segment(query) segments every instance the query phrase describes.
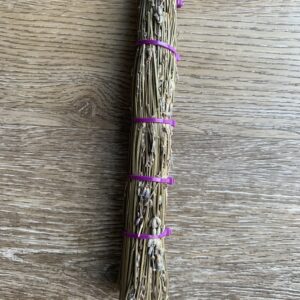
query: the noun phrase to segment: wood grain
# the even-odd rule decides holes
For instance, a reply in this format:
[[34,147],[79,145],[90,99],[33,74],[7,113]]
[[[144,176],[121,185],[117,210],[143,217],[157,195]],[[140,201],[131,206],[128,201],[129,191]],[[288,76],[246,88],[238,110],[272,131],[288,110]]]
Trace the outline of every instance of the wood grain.
[[[137,3],[133,1],[107,0],[0,1],[0,250],[0,299],[118,299],[116,282],[121,250],[122,200],[127,168],[130,90],[130,71],[133,60]],[[177,89],[175,116],[178,122],[174,137],[174,174],[178,183],[170,192],[168,220],[176,233],[167,241],[168,262],[171,278],[171,299],[185,300],[252,299],[300,299],[300,154],[300,78],[300,0],[249,1],[225,0],[205,1],[189,0],[179,14],[179,50],[183,57],[179,67],[180,79]]]

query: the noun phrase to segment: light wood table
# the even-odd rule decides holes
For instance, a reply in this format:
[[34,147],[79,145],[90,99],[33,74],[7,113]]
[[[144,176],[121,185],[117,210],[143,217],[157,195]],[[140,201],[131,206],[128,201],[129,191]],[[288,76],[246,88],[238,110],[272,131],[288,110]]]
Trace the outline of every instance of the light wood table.
[[[136,2],[120,0],[0,0],[0,300],[35,299],[40,300],[63,299],[117,299],[118,292],[115,283],[120,259],[122,220],[122,197],[127,171],[128,136],[130,115],[130,75],[135,49],[136,23]],[[169,270],[171,279],[170,300],[300,299],[300,54],[300,0],[239,1],[235,0],[210,1],[186,0],[186,5],[179,12],[179,50],[183,58],[179,65],[179,77],[174,115],[179,123],[174,133],[174,175],[178,184],[170,189],[168,220],[175,232],[167,241]]]

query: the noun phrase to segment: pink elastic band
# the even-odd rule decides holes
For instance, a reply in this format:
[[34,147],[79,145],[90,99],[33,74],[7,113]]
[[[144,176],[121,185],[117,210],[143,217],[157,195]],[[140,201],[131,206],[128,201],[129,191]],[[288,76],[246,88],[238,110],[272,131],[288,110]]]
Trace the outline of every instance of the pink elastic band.
[[157,235],[144,234],[142,233],[140,234],[127,232],[126,230],[123,231],[123,235],[130,238],[141,239],[160,239],[171,235],[172,233],[172,229],[170,228],[165,228],[165,229],[161,234]]
[[156,182],[159,183],[167,184],[171,185],[175,184],[175,179],[172,177],[163,178],[159,177],[145,176],[133,175],[129,175],[129,179],[140,181]]
[[134,118],[133,121],[135,123],[158,123],[170,125],[170,126],[175,127],[176,125],[176,121],[172,119],[155,118]]
[[184,0],[177,0],[177,8],[182,8],[184,5]]
[[138,46],[143,45],[153,45],[160,46],[164,48],[169,50],[170,51],[175,55],[176,61],[179,61],[181,58],[179,54],[177,52],[176,48],[162,41],[153,39],[147,39],[143,40],[140,40],[136,42],[137,47]]

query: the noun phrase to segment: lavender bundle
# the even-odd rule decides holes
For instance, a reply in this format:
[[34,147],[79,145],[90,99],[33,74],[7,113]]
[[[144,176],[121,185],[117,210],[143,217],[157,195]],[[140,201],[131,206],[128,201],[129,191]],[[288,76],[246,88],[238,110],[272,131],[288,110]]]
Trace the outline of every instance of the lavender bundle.
[[165,242],[164,237],[170,235],[171,231],[165,224],[165,215],[167,206],[168,186],[175,182],[169,175],[171,164],[171,139],[175,121],[171,119],[172,115],[175,86],[177,75],[177,61],[179,57],[176,51],[176,44],[177,8],[182,5],[182,1],[168,0],[140,0],[139,7],[138,32],[137,50],[133,72],[133,84],[132,88],[133,102],[132,110],[133,116],[133,123],[131,131],[131,148],[129,181],[125,193],[125,225],[121,271],[121,281],[120,300],[161,300],[168,299],[168,277],[166,269]]

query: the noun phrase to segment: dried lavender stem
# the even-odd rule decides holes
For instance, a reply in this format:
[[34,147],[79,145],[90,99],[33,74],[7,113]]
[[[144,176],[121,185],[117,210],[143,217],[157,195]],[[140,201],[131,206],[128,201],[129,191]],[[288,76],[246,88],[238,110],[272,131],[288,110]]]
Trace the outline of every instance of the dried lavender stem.
[[[132,93],[133,97],[132,112],[134,118],[145,117],[170,118],[172,113],[175,86],[177,75],[176,58],[170,51],[161,47],[149,45],[144,45],[137,48],[133,74],[133,88]],[[168,278],[166,270],[165,241],[157,239],[143,240],[124,237],[123,245],[120,300],[163,300],[168,299]],[[147,124],[133,124],[131,131],[131,145],[130,174],[163,177],[168,177],[171,164],[171,146],[172,126],[160,124]],[[131,232],[154,234],[160,234],[165,228],[165,216],[167,204],[167,186],[150,182],[132,181],[128,183],[125,194],[125,229]],[[140,0],[138,26],[138,40],[147,39],[154,39],[163,41],[176,47],[176,27],[177,15],[176,0]]]

